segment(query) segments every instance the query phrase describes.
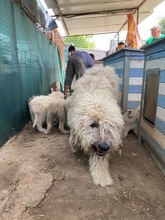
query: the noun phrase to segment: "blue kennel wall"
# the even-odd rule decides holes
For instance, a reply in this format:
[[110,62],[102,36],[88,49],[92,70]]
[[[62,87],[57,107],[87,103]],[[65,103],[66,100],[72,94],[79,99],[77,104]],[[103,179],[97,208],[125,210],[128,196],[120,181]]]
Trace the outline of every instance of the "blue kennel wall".
[[143,50],[139,50],[127,48],[124,48],[114,53],[109,55],[103,59],[103,66],[110,65],[114,67],[117,74],[120,78],[119,90],[121,93],[121,107],[124,112],[128,111],[126,110],[135,108],[139,106],[141,101],[142,83],[143,76],[144,58],[144,52]]
[[[145,103],[146,87],[148,79],[151,74],[157,74],[157,82],[158,86],[157,93],[155,91],[154,94],[156,95],[155,110],[155,114],[154,123],[150,123],[147,119],[146,121],[145,112],[145,106],[144,104],[144,108],[142,105],[141,113],[140,136],[146,143],[160,168],[161,168],[164,174],[165,174],[165,38],[164,38],[160,40],[148,45],[143,48],[145,52],[144,73],[144,80],[143,78],[144,89],[142,97],[142,103],[146,104]],[[153,101],[153,97],[151,97],[151,104],[154,105]],[[153,85],[157,84],[156,83],[155,81]],[[149,109],[152,111],[152,108]],[[146,97],[147,99],[150,97]],[[152,91],[152,86],[151,89]]]

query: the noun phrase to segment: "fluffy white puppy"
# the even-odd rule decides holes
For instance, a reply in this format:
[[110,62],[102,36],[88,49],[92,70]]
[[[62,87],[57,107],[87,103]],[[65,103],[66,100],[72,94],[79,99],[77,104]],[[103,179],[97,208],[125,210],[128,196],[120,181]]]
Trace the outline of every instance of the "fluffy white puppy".
[[54,92],[48,95],[35,96],[31,98],[30,98],[28,103],[31,117],[31,119],[33,123],[33,127],[37,126],[38,131],[45,133],[49,133],[50,129],[50,126],[48,131],[44,128],[43,127],[44,122],[46,122],[47,118],[48,110],[50,109],[50,105],[53,104],[53,106],[57,106],[56,110],[57,112],[57,113],[61,111],[62,113],[60,114],[64,113],[63,107],[64,101],[64,97],[62,93],[60,92]]
[[110,175],[109,170],[109,161],[108,163],[110,152],[119,149],[122,144],[122,135],[124,123],[120,108],[118,104],[119,94],[118,89],[118,85],[119,79],[112,67],[107,66],[105,67],[94,67],[90,69],[85,73],[84,77],[80,78],[75,84],[74,91],[72,95],[72,105],[68,113],[68,124],[70,128],[70,134],[69,141],[72,151],[75,152],[81,149],[85,152],[89,154],[89,169],[94,183],[101,186],[112,185],[113,181]]
[[134,109],[128,110],[127,111],[123,116],[123,118],[125,122],[125,126],[123,134],[124,139],[127,135],[128,135],[129,131],[133,130],[136,135],[138,135],[138,130],[139,120],[140,110],[140,106]]

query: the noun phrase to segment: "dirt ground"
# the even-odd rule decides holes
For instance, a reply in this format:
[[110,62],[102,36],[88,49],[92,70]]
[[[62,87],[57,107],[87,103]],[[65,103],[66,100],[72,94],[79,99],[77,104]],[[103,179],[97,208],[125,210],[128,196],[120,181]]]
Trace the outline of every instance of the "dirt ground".
[[0,219],[3,220],[148,220],[165,220],[165,178],[160,171],[143,145],[139,145],[134,135],[130,134],[124,141],[124,148],[121,156],[116,153],[111,159],[110,164],[110,171],[114,182],[113,186],[102,187],[94,185],[88,171],[88,158],[81,152],[75,154],[71,153],[68,142],[68,135],[62,135],[55,127],[49,135],[45,135],[33,129],[30,122],[20,133],[5,144],[0,150]]

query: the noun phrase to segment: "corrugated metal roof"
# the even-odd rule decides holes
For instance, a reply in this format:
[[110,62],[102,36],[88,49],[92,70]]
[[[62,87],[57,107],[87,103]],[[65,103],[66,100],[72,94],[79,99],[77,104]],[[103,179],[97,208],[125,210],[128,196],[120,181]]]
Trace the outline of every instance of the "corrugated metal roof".
[[45,0],[46,5],[53,10],[57,19],[61,21],[67,36],[80,35],[92,34],[109,33],[116,33],[122,30],[127,30],[127,14],[132,13],[138,18],[139,23],[141,22],[151,14],[156,6],[160,4],[164,0],[90,0],[92,1],[86,0]]

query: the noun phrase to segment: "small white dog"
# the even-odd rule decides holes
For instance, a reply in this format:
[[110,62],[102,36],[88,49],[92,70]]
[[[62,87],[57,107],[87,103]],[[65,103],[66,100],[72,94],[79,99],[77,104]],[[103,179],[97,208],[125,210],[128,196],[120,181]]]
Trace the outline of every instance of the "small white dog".
[[84,77],[83,77],[76,81],[74,89],[72,96],[72,105],[68,113],[68,124],[70,128],[70,136],[69,141],[72,151],[75,152],[81,149],[86,153],[89,154],[89,169],[94,183],[101,186],[112,185],[113,181],[110,175],[109,170],[109,161],[110,152],[114,151],[114,150],[118,151],[122,144],[122,135],[124,123],[120,108],[118,104],[119,97],[118,86],[118,82],[119,80],[112,67],[107,66],[105,67],[94,67],[85,72]]
[[47,129],[45,132],[45,134],[49,134],[51,130],[54,120],[55,119],[57,119],[59,123],[58,129],[59,129],[62,134],[67,134],[70,132],[66,130],[65,130],[64,126],[65,124],[68,111],[70,109],[71,105],[71,96],[66,99],[63,99],[65,98],[58,100],[60,99],[55,100],[52,102],[51,102],[47,111],[47,115],[46,119]]
[[[54,117],[56,117],[59,121],[59,130],[64,134],[68,133],[69,132],[64,129],[65,119],[65,104],[64,95],[60,92],[54,92],[46,96],[43,95],[39,96],[35,96],[31,98],[30,98],[28,103],[31,117],[31,119],[33,123],[33,127],[37,126],[38,131],[42,132],[46,134],[49,134],[51,129]],[[47,129],[43,128],[44,121],[45,122],[47,122]]]
[[125,124],[125,128],[123,134],[123,138],[124,138],[128,135],[129,131],[133,130],[136,135],[138,135],[138,130],[139,120],[140,110],[140,106],[134,109],[128,110],[123,116],[123,117]]

